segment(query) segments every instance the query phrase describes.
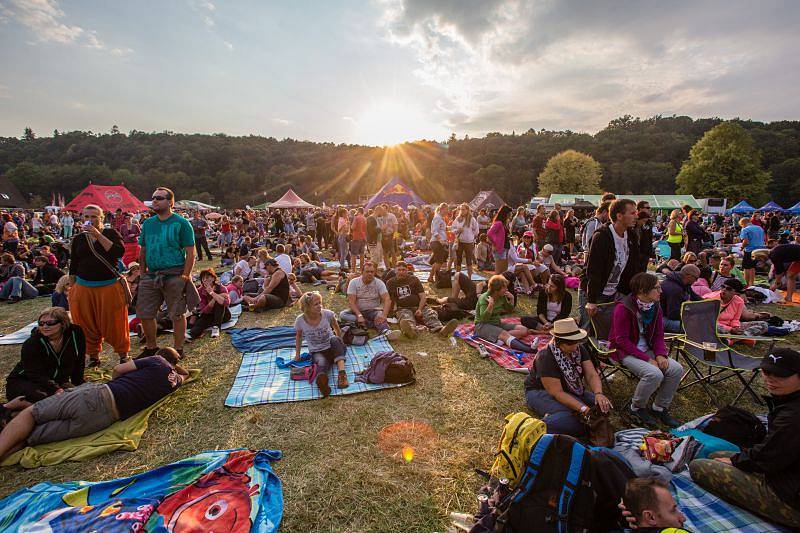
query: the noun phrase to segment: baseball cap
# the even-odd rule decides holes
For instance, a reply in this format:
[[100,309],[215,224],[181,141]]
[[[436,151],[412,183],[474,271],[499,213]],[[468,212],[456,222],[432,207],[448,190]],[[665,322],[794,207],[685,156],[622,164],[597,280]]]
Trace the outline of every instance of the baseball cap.
[[531,231],[529,230],[524,232],[523,237],[529,237],[533,238],[534,237],[534,233]]
[[543,248],[543,250],[547,251],[552,253],[554,250],[553,246],[550,244],[545,244]]
[[763,358],[760,367],[764,371],[779,377],[788,377],[794,374],[800,374],[800,352],[789,348],[779,348],[774,350]]

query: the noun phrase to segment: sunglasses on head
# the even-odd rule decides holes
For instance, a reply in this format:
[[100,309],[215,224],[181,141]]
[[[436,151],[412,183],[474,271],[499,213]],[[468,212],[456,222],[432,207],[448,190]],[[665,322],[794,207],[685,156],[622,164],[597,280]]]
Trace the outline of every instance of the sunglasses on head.
[[50,320],[44,321],[41,320],[37,322],[40,327],[48,326],[51,327],[60,324],[60,320]]
[[152,200],[157,201],[163,201],[167,199],[167,197],[166,196],[156,195],[154,196],[152,196]]

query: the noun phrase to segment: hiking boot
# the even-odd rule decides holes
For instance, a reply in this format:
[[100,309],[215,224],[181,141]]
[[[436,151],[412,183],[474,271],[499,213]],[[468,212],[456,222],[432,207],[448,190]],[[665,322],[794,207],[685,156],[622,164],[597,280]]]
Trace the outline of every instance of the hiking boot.
[[323,397],[327,397],[331,394],[331,389],[328,382],[328,374],[324,373],[320,373],[316,379],[316,383]]
[[14,304],[20,301],[21,301],[21,297],[9,297],[6,303],[9,304]]
[[645,427],[653,427],[658,425],[660,421],[651,415],[649,409],[636,409],[631,405],[628,409],[629,416],[641,423]]
[[392,340],[396,341],[402,339],[404,336],[401,331],[395,330],[387,330],[386,332],[386,336],[387,340]]
[[213,326],[211,329],[211,338],[218,338],[220,335],[220,328],[216,326]]
[[135,358],[137,359],[153,356],[156,354],[159,349],[160,348],[156,347],[154,348],[144,348],[142,352]]
[[453,333],[459,324],[456,319],[452,319],[446,323],[438,332],[439,335],[445,338],[451,337]]
[[347,376],[346,371],[342,370],[343,371],[339,371],[337,381],[337,388],[342,389],[348,388],[349,386],[349,382]]
[[651,408],[649,410],[650,414],[664,425],[670,428],[675,428],[681,425],[679,421],[672,417],[667,409],[661,411],[657,411]]
[[89,368],[96,368],[102,365],[100,359],[92,358],[90,358],[88,363],[87,366]]
[[418,337],[418,333],[416,329],[410,320],[406,319],[399,320],[399,327],[404,336],[411,339],[415,339]]

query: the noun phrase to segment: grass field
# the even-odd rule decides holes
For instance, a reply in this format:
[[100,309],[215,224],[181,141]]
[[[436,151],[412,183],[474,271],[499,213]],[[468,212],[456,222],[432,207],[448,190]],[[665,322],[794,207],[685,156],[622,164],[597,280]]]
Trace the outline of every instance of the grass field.
[[[210,449],[263,448],[283,450],[284,458],[274,466],[283,483],[285,502],[283,531],[444,531],[451,511],[473,511],[477,505],[475,493],[481,482],[473,469],[489,467],[505,414],[525,409],[523,397],[523,376],[507,371],[486,360],[461,341],[455,346],[435,335],[423,334],[417,340],[395,342],[395,348],[414,361],[419,381],[413,386],[316,401],[267,405],[233,409],[222,405],[242,359],[224,334],[217,339],[204,338],[187,346],[188,367],[204,370],[199,381],[176,392],[175,397],[152,416],[139,451],[115,453],[85,462],[75,462],[28,470],[18,467],[0,469],[0,497],[42,481],[103,480],[130,475]],[[0,331],[10,332],[34,320],[45,299],[0,306]],[[714,410],[698,387],[678,396],[671,412],[683,421]],[[238,327],[261,327],[292,323],[299,310],[297,306],[277,312],[243,314]],[[0,346],[0,375],[5,376],[19,358],[19,346]],[[634,386],[621,377],[612,381],[611,399],[621,405]],[[338,312],[345,307],[345,298],[323,291],[324,305]],[[787,318],[800,318],[800,307],[769,306],[771,312]],[[407,441],[416,450],[412,462],[402,460],[400,447]],[[533,312],[533,300],[521,298],[521,312]],[[789,336],[784,344],[800,348],[800,334]],[[722,385],[719,391],[731,400],[735,393]],[[105,366],[113,366],[113,354],[104,354]],[[161,336],[161,345],[172,341]],[[200,263],[197,270],[211,263]],[[134,355],[139,350],[134,340]]]

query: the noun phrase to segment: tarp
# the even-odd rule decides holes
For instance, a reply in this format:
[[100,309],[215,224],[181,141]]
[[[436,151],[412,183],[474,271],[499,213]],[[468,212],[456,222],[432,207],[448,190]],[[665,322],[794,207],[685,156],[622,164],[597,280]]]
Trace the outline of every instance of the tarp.
[[79,211],[89,204],[94,204],[99,206],[106,212],[115,212],[118,208],[125,212],[136,212],[147,211],[148,207],[141,201],[134,196],[127,188],[122,185],[110,186],[103,186],[90,184],[70,202],[63,208],[64,210]]
[[263,210],[268,208],[271,206],[271,202],[265,202],[255,206],[251,206],[251,209],[256,210]]
[[747,202],[743,200],[737,204],[729,210],[731,213],[738,214],[749,214],[754,213],[756,209]]
[[791,207],[787,209],[788,212],[793,215],[800,215],[800,202],[798,202],[798,203]]
[[425,205],[426,202],[420,198],[417,194],[402,182],[398,177],[394,177],[379,190],[366,204],[366,208],[372,208],[379,204],[386,203],[398,205],[404,209],[412,204],[419,205]]
[[[646,201],[650,203],[651,209],[660,210],[666,210],[679,209],[688,204],[693,209],[702,209],[702,207],[693,195],[638,195],[618,194],[616,198],[623,198],[630,199],[636,202],[641,201]],[[572,207],[577,200],[584,200],[596,207],[600,202],[601,195],[551,194],[547,203],[549,205],[553,205],[557,203],[567,207]]]
[[468,203],[472,212],[476,212],[482,209],[497,209],[506,204],[506,202],[493,190],[488,190],[484,191],[481,191]]
[[6,177],[0,177],[0,207],[20,207],[22,208],[27,207],[27,202],[16,186]]
[[316,206],[307,202],[301,198],[290,188],[279,200],[271,204],[269,208],[312,208]]
[[757,210],[759,211],[768,212],[776,211],[781,212],[785,212],[786,210],[777,204],[773,201],[770,201],[766,204]]
[[181,200],[175,202],[175,207],[187,209],[197,209],[206,210],[219,209],[219,207],[208,204],[202,202],[191,200]]

